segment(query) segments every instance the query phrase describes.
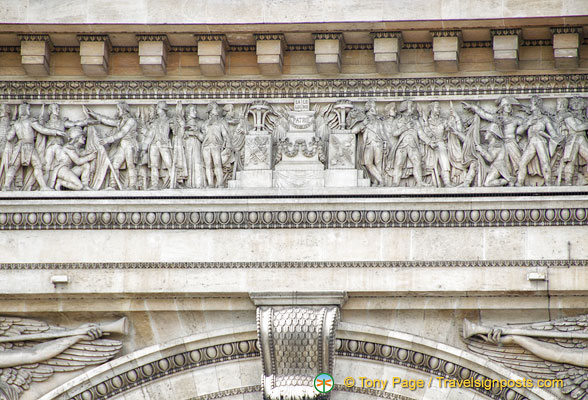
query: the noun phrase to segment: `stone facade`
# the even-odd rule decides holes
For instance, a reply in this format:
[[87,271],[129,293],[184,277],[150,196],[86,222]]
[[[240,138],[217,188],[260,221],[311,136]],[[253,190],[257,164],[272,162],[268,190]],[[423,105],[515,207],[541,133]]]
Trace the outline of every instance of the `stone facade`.
[[0,398],[13,400],[276,399],[471,399],[580,399],[585,397],[588,281],[588,201],[588,6],[585,1],[528,2],[364,1],[244,1],[231,3],[140,0],[136,2],[0,1]]

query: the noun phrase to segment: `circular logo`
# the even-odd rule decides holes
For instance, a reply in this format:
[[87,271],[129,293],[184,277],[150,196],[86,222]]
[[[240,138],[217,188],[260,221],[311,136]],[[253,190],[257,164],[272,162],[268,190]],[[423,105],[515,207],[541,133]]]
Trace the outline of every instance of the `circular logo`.
[[316,390],[320,393],[327,393],[331,391],[333,389],[334,385],[334,380],[332,376],[326,373],[322,373],[318,375],[317,375],[314,380],[314,386]]

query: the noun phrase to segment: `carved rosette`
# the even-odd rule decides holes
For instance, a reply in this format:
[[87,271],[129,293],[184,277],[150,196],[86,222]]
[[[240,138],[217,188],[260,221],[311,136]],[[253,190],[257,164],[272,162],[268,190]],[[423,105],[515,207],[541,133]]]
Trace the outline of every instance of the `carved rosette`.
[[318,393],[314,387],[314,378],[321,373],[327,373],[332,375],[335,343],[335,331],[339,318],[339,310],[337,306],[263,306],[258,308],[257,313],[258,334],[263,364],[263,375],[262,379],[264,400],[278,400],[329,399],[328,395]]

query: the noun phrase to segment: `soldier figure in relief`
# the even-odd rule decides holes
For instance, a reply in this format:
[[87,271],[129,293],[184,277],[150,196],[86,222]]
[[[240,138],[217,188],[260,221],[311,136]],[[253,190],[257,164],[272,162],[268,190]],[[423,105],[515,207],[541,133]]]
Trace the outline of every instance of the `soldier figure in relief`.
[[[60,114],[60,106],[56,103],[51,103],[48,107],[49,120],[43,125],[48,128],[56,129],[65,133],[65,130],[75,126],[80,127],[86,126],[89,122],[87,120],[77,121],[71,121],[66,118],[62,118]],[[50,136],[47,141],[44,159],[44,170],[50,172],[53,168],[53,163],[56,153],[64,144],[64,140],[62,136]]]
[[383,171],[383,166],[384,154],[387,144],[387,139],[383,130],[382,122],[377,117],[376,105],[374,101],[368,101],[366,104],[366,118],[352,129],[353,135],[363,131],[363,154],[362,161],[376,186],[384,186]]
[[552,173],[550,161],[550,153],[548,149],[548,141],[552,141],[559,142],[558,134],[550,119],[542,113],[540,105],[540,99],[536,96],[531,97],[531,114],[525,122],[518,127],[517,134],[521,134],[527,130],[528,136],[528,141],[520,160],[516,185],[523,186],[527,175],[528,164],[532,161],[535,156],[538,158],[541,170],[544,180],[546,186],[550,185]]
[[507,152],[503,142],[498,124],[493,123],[486,129],[484,137],[487,142],[488,140],[488,148],[485,148],[480,145],[476,145],[476,149],[483,158],[490,163],[489,171],[484,180],[484,186],[490,187],[507,185],[512,186],[514,185],[515,181],[514,177],[510,174],[507,159]]
[[52,189],[47,185],[43,176],[41,155],[37,151],[35,147],[35,131],[41,134],[52,136],[64,136],[65,132],[58,130],[44,127],[38,121],[30,119],[30,106],[26,103],[22,103],[19,107],[19,116],[12,127],[8,132],[5,140],[10,141],[16,136],[17,141],[8,161],[8,169],[6,175],[6,179],[2,189],[9,190],[12,185],[17,170],[22,167],[31,165],[33,169],[33,174],[42,191]]
[[159,185],[161,162],[171,176],[172,168],[172,144],[170,138],[171,122],[167,114],[167,104],[163,101],[157,102],[156,112],[157,116],[151,124],[143,144],[149,148],[149,160],[151,171],[151,182],[150,189],[155,190],[161,186]]
[[92,190],[89,186],[90,178],[90,162],[96,158],[96,151],[82,155],[82,148],[85,143],[85,135],[80,127],[74,127],[69,130],[69,143],[62,147],[57,147],[55,154],[55,165],[51,172],[50,179],[50,185],[54,185],[56,190],[59,190],[63,187],[73,190]]
[[9,104],[0,103],[0,160],[2,159],[7,142],[7,136],[12,122],[10,112],[11,112]]
[[[440,104],[437,100],[431,104],[430,113],[425,125],[425,130],[429,135],[429,145],[431,150],[429,166],[433,168],[436,172],[437,179],[440,172],[441,181],[445,187],[453,187],[450,174],[450,167],[451,167],[448,150],[447,143],[449,128],[448,121],[441,117]],[[438,167],[440,171],[436,171]]]
[[462,102],[463,108],[467,110],[471,110],[483,119],[490,122],[498,124],[498,128],[501,130],[507,157],[507,165],[514,176],[519,166],[521,158],[521,151],[517,139],[517,128],[523,124],[523,120],[513,114],[513,106],[520,106],[520,103],[514,98],[510,96],[506,96],[497,100],[498,102],[498,108],[496,113],[491,113],[478,106],[466,102]]
[[569,101],[565,98],[559,98],[556,103],[557,117],[560,122],[560,134],[564,136],[565,143],[563,157],[561,161],[560,170],[558,181],[561,182],[562,174],[563,169],[563,179],[565,185],[572,185],[576,167],[579,161],[577,156],[581,156],[584,160],[584,163],[588,163],[588,142],[586,136],[586,132],[588,129],[588,122],[584,119],[582,114],[586,107],[586,103],[585,99],[579,98],[574,98]]
[[394,148],[391,148],[388,158],[393,161],[392,185],[397,187],[400,183],[407,158],[412,162],[412,173],[416,181],[417,186],[430,186],[423,181],[422,172],[422,159],[419,147],[419,139],[426,143],[429,141],[424,132],[422,125],[418,119],[413,101],[407,100],[399,105],[399,111],[403,113],[397,121],[397,130],[392,132],[393,137],[399,137]]
[[208,187],[215,187],[219,188],[224,186],[224,179],[222,161],[222,151],[224,147],[232,148],[231,139],[225,123],[221,120],[219,107],[216,102],[211,102],[208,107],[209,116],[201,128],[204,135],[202,145],[202,153],[205,169]]
[[135,163],[135,158],[138,150],[137,137],[137,122],[126,102],[119,102],[117,105],[117,115],[113,118],[105,116],[85,108],[84,109],[86,113],[105,125],[110,126],[115,128],[113,133],[107,137],[99,140],[100,145],[113,143],[119,141],[119,145],[112,156],[112,164],[114,171],[111,173],[109,186],[115,189],[116,179],[114,173],[120,170],[125,161],[129,177],[129,189],[136,189],[137,183],[137,175]]

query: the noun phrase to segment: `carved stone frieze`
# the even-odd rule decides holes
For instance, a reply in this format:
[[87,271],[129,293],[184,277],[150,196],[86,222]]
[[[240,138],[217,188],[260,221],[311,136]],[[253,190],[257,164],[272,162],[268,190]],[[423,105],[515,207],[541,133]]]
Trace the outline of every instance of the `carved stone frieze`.
[[[506,95],[481,103],[472,101],[397,99],[385,102],[373,96],[364,103],[345,100],[312,103],[310,99],[294,99],[294,105],[259,100],[243,103],[184,104],[176,100],[173,110],[165,99],[150,105],[131,105],[124,101],[102,107],[100,113],[92,106],[62,104],[68,108],[67,117],[61,113],[61,104],[54,103],[31,106],[27,103],[0,105],[0,183],[4,191],[59,190],[87,190],[188,189],[233,187],[356,187],[360,186],[417,187],[588,186],[588,99],[578,96],[545,98],[533,94],[529,100]],[[266,170],[264,177],[257,185],[254,179],[242,186],[238,172],[249,169]],[[338,173],[344,163],[348,174]],[[341,134],[356,136],[357,140],[348,138]]]
[[90,229],[94,230],[109,229],[257,229],[310,228],[407,227],[488,227],[519,226],[582,226],[588,224],[588,208],[508,209],[497,209],[451,210],[336,210],[253,211],[196,211],[192,212],[178,211],[106,211],[4,212],[0,213],[0,230]]
[[[127,81],[123,80],[109,81],[0,81],[0,99],[5,100],[33,99],[38,100],[120,100],[137,98],[146,99],[168,99],[177,100],[218,98],[219,99],[250,99],[280,97],[292,98],[297,97],[351,97],[382,96],[468,96],[540,93],[580,93],[588,90],[588,76],[584,74],[546,74],[539,75],[479,76],[419,78],[343,79],[244,80],[167,80],[163,81],[141,80]],[[431,46],[430,41],[426,45]]]

